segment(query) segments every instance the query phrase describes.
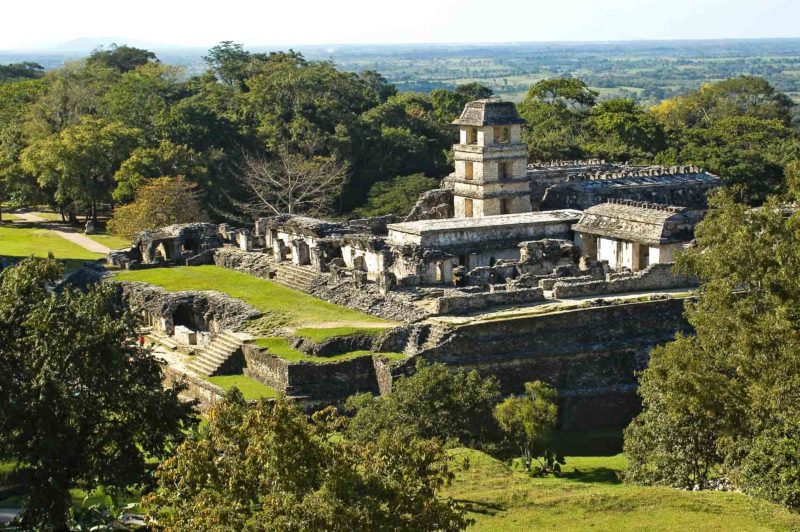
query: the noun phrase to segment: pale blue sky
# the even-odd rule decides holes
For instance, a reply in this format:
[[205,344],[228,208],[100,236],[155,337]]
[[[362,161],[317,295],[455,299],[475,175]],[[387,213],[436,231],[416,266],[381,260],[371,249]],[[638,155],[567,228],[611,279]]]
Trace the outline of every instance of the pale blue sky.
[[80,38],[113,38],[121,40],[192,46],[207,46],[223,40],[232,40],[250,45],[288,45],[342,43],[404,43],[542,41],[606,41],[611,40],[800,37],[800,0],[396,0],[389,2],[372,0],[0,0],[0,16],[3,20],[0,36],[0,49],[50,45]]

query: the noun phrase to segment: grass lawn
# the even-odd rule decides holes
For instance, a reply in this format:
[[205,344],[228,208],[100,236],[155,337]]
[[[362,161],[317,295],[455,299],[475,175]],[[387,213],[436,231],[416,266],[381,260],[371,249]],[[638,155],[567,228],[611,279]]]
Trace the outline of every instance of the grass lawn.
[[316,364],[322,364],[343,361],[370,355],[375,354],[383,356],[391,360],[404,360],[407,358],[405,354],[392,352],[382,353],[374,353],[370,351],[362,350],[354,351],[330,357],[323,357],[309,356],[302,352],[291,347],[286,339],[278,337],[262,338],[256,340],[256,345],[267,348],[274,355],[291,362],[308,362]]
[[[691,531],[800,529],[800,517],[772,504],[754,499],[742,494],[723,492],[691,492],[667,488],[634,486],[621,483],[617,476],[625,468],[625,458],[621,454],[610,456],[568,457],[561,477],[532,478],[479,451],[467,449],[456,449],[451,452],[457,462],[452,466],[456,474],[455,481],[443,493],[468,505],[471,517],[476,521],[471,530],[487,531],[568,530],[594,530],[621,531],[628,530]],[[465,460],[469,463],[467,468],[461,467]]]
[[94,235],[85,235],[89,238],[108,247],[113,250],[117,249],[128,248],[132,245],[129,240],[108,234],[96,234]]
[[40,229],[32,227],[1,225],[0,230],[0,256],[23,258],[31,255],[46,257],[48,252],[52,252],[56,258],[67,262],[67,269],[73,269],[79,267],[85,260],[92,260],[104,257],[104,255],[91,252],[45,229]]
[[235,386],[241,391],[245,399],[249,400],[253,400],[265,397],[271,398],[278,397],[279,393],[274,389],[255,380],[245,375],[223,375],[219,376],[207,377],[205,379],[226,391]]
[[163,287],[170,291],[193,290],[217,290],[244,301],[282,321],[285,325],[293,327],[339,327],[372,328],[383,326],[388,327],[394,323],[350,309],[329,303],[273,282],[235,271],[215,266],[196,266],[152,269],[120,272],[116,277],[121,280],[140,281]]

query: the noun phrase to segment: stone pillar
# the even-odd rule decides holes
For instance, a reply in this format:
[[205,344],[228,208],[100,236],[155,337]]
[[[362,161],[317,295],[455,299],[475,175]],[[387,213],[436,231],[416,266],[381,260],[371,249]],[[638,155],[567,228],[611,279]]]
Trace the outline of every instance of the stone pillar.
[[255,221],[254,228],[254,234],[257,236],[265,236],[267,232],[267,226],[268,218],[259,218]]
[[318,247],[315,247],[310,249],[310,257],[311,265],[318,271],[324,273],[328,271],[327,265],[325,261],[324,253],[322,249]]
[[240,230],[237,234],[237,244],[242,251],[248,252],[252,250],[252,241],[249,230]]
[[275,239],[273,242],[273,255],[276,260],[280,262],[284,260],[285,254],[285,245],[283,241],[279,239]]
[[310,254],[310,248],[304,239],[296,239],[291,242],[292,254],[292,263],[296,265],[307,265],[311,263]]

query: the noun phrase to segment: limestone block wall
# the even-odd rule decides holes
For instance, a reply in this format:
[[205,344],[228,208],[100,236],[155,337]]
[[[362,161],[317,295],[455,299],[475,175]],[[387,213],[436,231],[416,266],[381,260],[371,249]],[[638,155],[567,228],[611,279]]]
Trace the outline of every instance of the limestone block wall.
[[502,305],[509,305],[535,302],[544,300],[543,290],[537,287],[525,289],[469,294],[457,296],[446,296],[435,299],[435,313],[440,314],[457,314]]
[[542,380],[557,388],[560,398],[560,424],[566,430],[581,430],[625,426],[640,409],[635,372],[646,368],[651,348],[672,339],[677,331],[689,332],[690,327],[683,317],[683,299],[664,299],[660,300],[585,308],[527,317],[488,321],[458,327],[442,345],[418,355],[432,361],[443,362],[460,369],[477,369],[484,374],[497,376],[504,393],[521,393],[527,381]]
[[[382,362],[376,365],[372,356],[365,356],[354,359],[331,363],[290,362],[269,354],[264,350],[255,346],[248,346],[245,350],[245,374],[283,393],[293,396],[310,396],[317,404],[332,404],[343,402],[351,395],[365,392],[380,393],[381,389],[390,389],[391,374],[389,367]],[[380,372],[382,384],[379,384],[378,370]]]
[[602,280],[559,281],[553,285],[553,298],[564,298],[612,294],[656,290],[664,290],[697,286],[697,281],[672,273],[672,264],[652,264],[642,271],[625,276],[616,276]]
[[198,407],[201,411],[205,411],[224,397],[224,390],[221,388],[193,374],[180,372],[167,366],[164,375],[164,386],[170,386],[176,382],[182,382],[188,387],[183,393],[185,398],[198,400]]

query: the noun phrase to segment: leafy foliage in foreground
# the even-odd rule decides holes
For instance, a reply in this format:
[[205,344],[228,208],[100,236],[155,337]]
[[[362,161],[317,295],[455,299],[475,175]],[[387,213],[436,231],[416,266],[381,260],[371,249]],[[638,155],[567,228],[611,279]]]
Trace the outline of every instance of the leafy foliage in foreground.
[[342,422],[331,408],[318,412],[311,420],[283,397],[271,404],[263,400],[250,408],[235,389],[209,413],[208,424],[193,438],[182,444],[175,455],[159,466],[157,491],[145,500],[151,514],[163,530],[206,530],[223,528],[233,530],[437,530],[452,531],[464,529],[468,523],[463,512],[452,501],[437,499],[437,492],[452,478],[444,451],[434,442],[415,439],[403,439],[386,433],[372,442],[354,442],[333,436]]
[[628,480],[684,487],[707,486],[716,474],[727,475],[751,493],[800,509],[796,493],[800,471],[800,461],[793,452],[797,449],[797,416],[800,409],[800,283],[797,272],[800,267],[800,212],[788,213],[775,198],[756,210],[735,202],[730,194],[720,193],[714,199],[708,216],[697,229],[697,247],[679,257],[677,267],[682,273],[696,275],[702,282],[696,302],[688,305],[686,314],[696,334],[678,337],[674,342],[652,351],[650,365],[640,377],[644,410],[626,431],[625,446],[629,459]]
[[133,314],[119,306],[113,286],[101,285],[84,292],[70,289],[57,293],[49,289],[62,277],[62,268],[53,258],[41,259],[31,258],[3,271],[0,277],[0,457],[14,460],[27,479],[29,491],[22,515],[22,523],[25,528],[58,529],[65,526],[70,506],[69,488],[77,487],[90,491],[100,486],[113,493],[146,481],[145,458],[162,457],[183,438],[182,429],[193,420],[193,404],[180,402],[181,386],[163,389],[161,365],[150,353],[135,344],[138,321]]

